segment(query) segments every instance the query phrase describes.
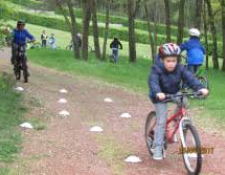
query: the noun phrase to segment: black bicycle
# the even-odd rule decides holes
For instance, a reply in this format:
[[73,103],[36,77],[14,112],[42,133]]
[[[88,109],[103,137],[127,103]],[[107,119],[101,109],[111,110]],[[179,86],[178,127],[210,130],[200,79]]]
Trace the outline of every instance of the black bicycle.
[[[202,67],[202,65],[195,73],[196,78],[205,86],[205,88],[209,89],[209,83],[207,78],[205,74],[204,76],[204,71]],[[183,84],[185,84],[184,82],[182,85],[182,89],[184,92],[189,90],[190,88]],[[182,55],[182,56],[180,57],[184,59],[186,63],[185,62],[184,66],[187,67],[187,59],[186,57]]]
[[116,63],[118,60],[117,61],[118,57],[117,59],[118,55],[117,57],[118,51],[117,49],[113,49],[112,47],[112,53],[109,58],[109,61],[112,63]]
[[14,66],[14,71],[16,79],[16,80],[20,80],[21,78],[21,72],[23,71],[24,82],[27,83],[28,81],[28,68],[26,62],[27,61],[26,58],[25,54],[26,50],[26,45],[23,44],[25,43],[21,43],[17,45],[16,56]]

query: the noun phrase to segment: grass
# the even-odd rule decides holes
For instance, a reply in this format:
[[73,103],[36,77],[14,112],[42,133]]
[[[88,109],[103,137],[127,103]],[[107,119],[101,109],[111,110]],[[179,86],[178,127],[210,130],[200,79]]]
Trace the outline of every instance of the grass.
[[[15,129],[22,121],[25,113],[27,109],[22,105],[22,103],[23,97],[19,94],[13,91],[12,87],[13,83],[13,78],[12,78],[6,74],[4,74],[0,79],[0,97],[1,101],[0,108],[0,162],[4,164],[13,162],[17,154],[21,149],[21,144],[22,140],[21,135],[18,129]],[[7,168],[3,166],[0,170],[0,174],[3,174],[7,172]]]
[[29,50],[28,53],[29,57],[32,62],[40,64],[40,65],[52,68],[56,68],[57,70],[64,71],[71,73],[75,75],[83,75],[92,77],[99,78],[108,82],[123,85],[133,89],[138,89],[147,90],[147,80],[149,69],[150,61],[146,59],[139,59],[137,64],[131,64],[127,61],[127,57],[121,56],[120,63],[116,65],[109,62],[101,62],[95,59],[92,53],[92,55],[88,62],[86,62],[79,60],[74,60],[72,52],[63,50],[51,50],[40,49],[38,50]]
[[98,135],[97,138],[98,145],[100,145],[100,151],[98,152],[98,156],[106,161],[109,166],[110,166],[112,170],[114,175],[122,175],[125,165],[125,163],[121,160],[125,159],[126,156],[130,155],[130,152],[128,151],[120,145],[115,142],[115,138],[113,137],[107,137],[107,138],[102,135]]
[[211,68],[210,70],[206,72],[206,74],[209,80],[210,91],[210,95],[209,98],[203,101],[195,101],[194,104],[200,106],[200,105],[203,106],[205,111],[201,112],[199,117],[202,118],[210,118],[212,117],[218,121],[220,121],[216,124],[220,127],[224,127],[225,125],[225,118],[224,120],[225,114],[224,115],[225,111],[225,88],[224,77],[225,73],[222,73],[224,72],[214,70]]

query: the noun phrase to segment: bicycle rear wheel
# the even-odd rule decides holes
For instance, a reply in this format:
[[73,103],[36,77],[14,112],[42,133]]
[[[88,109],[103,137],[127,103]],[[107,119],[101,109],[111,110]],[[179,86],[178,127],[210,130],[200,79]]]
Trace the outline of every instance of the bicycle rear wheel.
[[183,122],[179,123],[182,125],[182,129],[180,130],[181,144],[181,152],[185,166],[186,169],[189,175],[197,175],[200,173],[202,164],[202,159],[201,150],[201,143],[196,128],[192,125],[190,121],[187,121],[183,120]]
[[198,76],[198,79],[208,90],[209,86],[208,81],[206,77],[204,76]]

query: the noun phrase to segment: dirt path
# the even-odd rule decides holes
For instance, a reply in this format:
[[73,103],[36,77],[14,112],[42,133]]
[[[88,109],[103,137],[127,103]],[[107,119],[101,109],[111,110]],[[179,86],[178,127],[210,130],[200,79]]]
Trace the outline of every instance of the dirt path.
[[[176,175],[185,174],[185,171],[181,156],[177,153],[179,149],[179,144],[170,145],[167,154],[167,158],[161,162],[156,162],[151,159],[146,148],[144,138],[144,125],[146,117],[152,107],[147,97],[133,92],[129,92],[120,88],[87,78],[81,78],[30,64],[31,76],[29,84],[17,83],[25,88],[25,94],[33,97],[41,101],[43,107],[30,113],[30,117],[42,116],[42,109],[48,111],[47,127],[44,131],[27,130],[23,131],[24,141],[23,149],[20,155],[20,159],[13,167],[15,174],[28,175],[109,175],[113,174],[138,175],[147,175],[151,174],[156,175]],[[207,134],[203,131],[199,131],[201,137],[202,145],[207,146],[214,147],[214,154],[210,155],[205,155],[202,174],[210,174],[223,175],[225,171],[224,162],[225,164],[224,155],[225,139],[216,134]],[[143,162],[136,164],[126,164],[122,161],[130,154],[134,154],[140,157]],[[10,71],[9,59],[0,59],[0,71]],[[89,128],[94,125],[100,125],[105,131],[97,134],[89,132]],[[64,108],[72,114],[67,118],[60,118],[58,114]],[[132,119],[119,119],[120,113],[128,112],[132,115]],[[65,98],[69,103],[60,105],[57,101],[61,98]],[[114,103],[106,103],[102,100],[107,97],[113,98]],[[59,93],[60,88],[66,88],[69,93],[64,95]],[[9,58],[9,54],[6,50],[5,53],[0,53],[0,57]]]

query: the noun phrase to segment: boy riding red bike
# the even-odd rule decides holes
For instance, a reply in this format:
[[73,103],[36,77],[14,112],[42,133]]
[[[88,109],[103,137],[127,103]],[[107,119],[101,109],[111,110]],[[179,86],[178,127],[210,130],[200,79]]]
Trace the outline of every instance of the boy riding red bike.
[[154,135],[154,148],[153,159],[158,160],[162,160],[163,158],[164,134],[165,135],[167,116],[167,103],[162,101],[166,99],[166,94],[180,94],[181,86],[180,88],[181,81],[187,82],[188,86],[192,88],[195,91],[200,91],[203,96],[208,95],[209,91],[202,85],[194,75],[178,62],[181,55],[181,51],[179,46],[175,44],[171,43],[163,44],[159,49],[159,55],[161,60],[161,64],[154,64],[152,68],[151,74],[150,74],[148,82],[150,89],[150,98],[155,106],[157,122],[156,123],[156,129]]

